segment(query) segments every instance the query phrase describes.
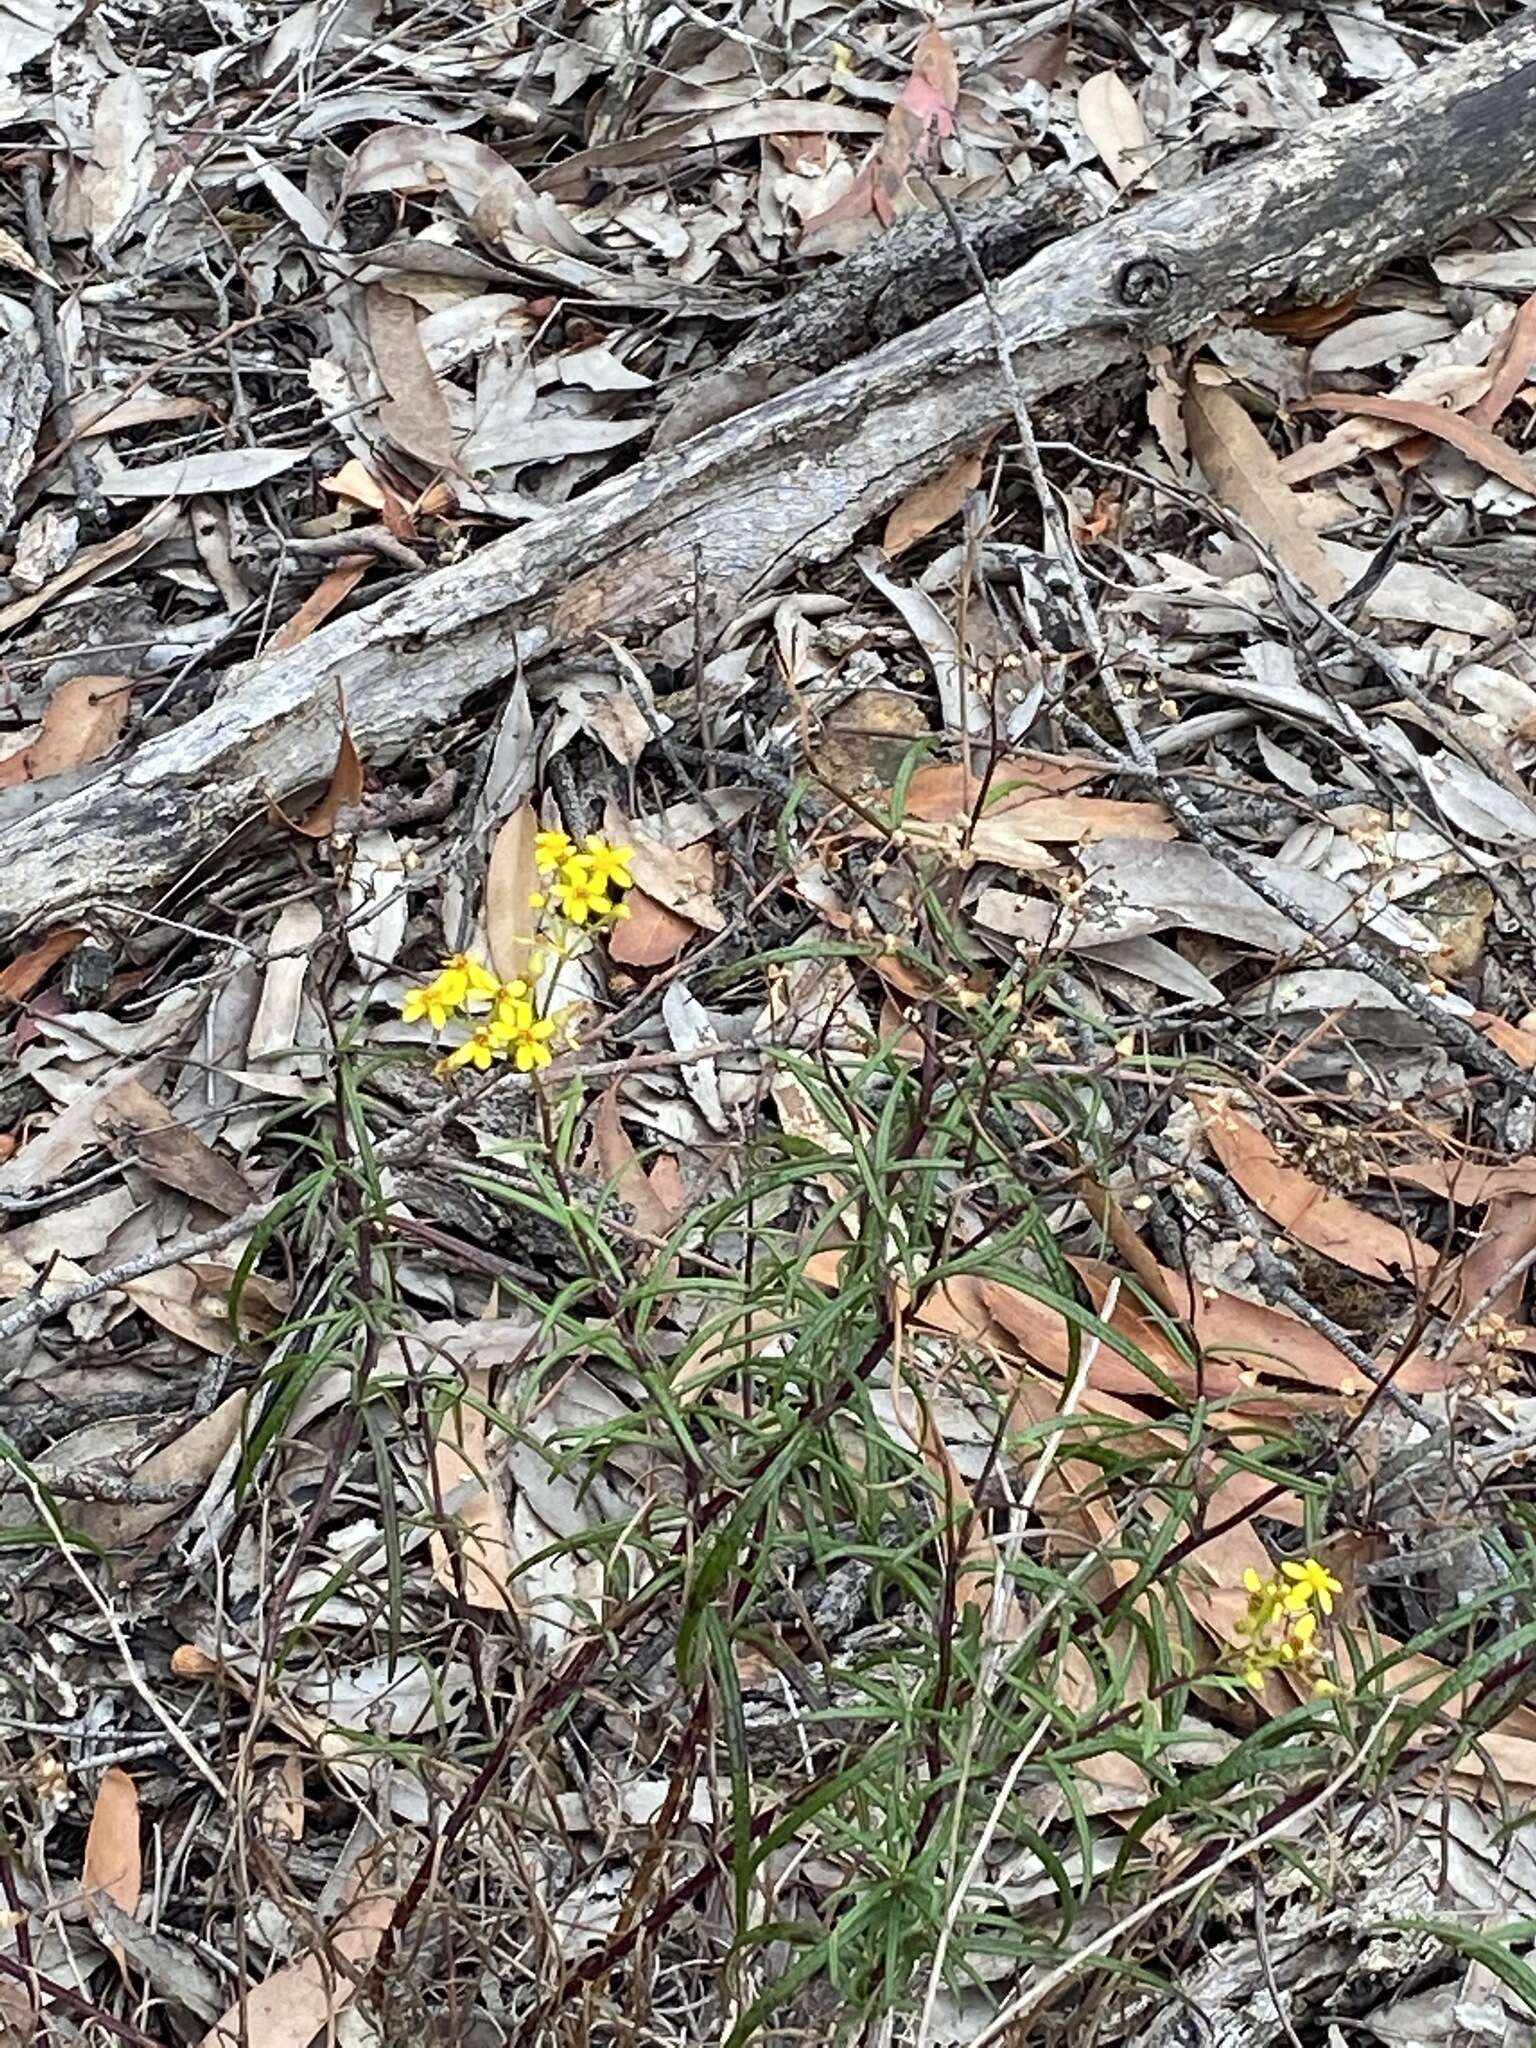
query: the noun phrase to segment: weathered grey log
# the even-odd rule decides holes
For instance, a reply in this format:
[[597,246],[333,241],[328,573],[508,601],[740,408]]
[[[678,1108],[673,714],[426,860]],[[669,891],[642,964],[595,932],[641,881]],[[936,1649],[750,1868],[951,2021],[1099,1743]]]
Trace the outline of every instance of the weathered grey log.
[[[241,825],[261,823],[269,800],[324,780],[334,759],[343,693],[353,737],[366,762],[393,757],[524,664],[599,630],[634,635],[691,612],[698,587],[717,618],[806,565],[838,556],[866,525],[1009,414],[985,309],[974,298],[908,335],[642,463],[568,508],[320,632],[291,653],[232,674],[224,698],[178,731],[148,744],[89,786],[0,831],[0,918],[66,917],[102,904],[146,904]],[[1225,307],[1329,299],[1536,187],[1536,23],[1525,19],[1216,176],[1051,245],[995,289],[1025,398],[1078,387],[1152,343],[1189,336]]]

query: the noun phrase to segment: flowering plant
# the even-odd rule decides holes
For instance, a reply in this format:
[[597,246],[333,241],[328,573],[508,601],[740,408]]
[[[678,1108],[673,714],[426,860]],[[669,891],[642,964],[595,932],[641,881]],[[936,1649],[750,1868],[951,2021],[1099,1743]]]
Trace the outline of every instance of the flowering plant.
[[[498,1059],[507,1058],[523,1073],[551,1064],[560,1019],[539,1013],[533,986],[523,979],[502,982],[486,963],[463,951],[448,958],[433,981],[407,991],[400,1011],[405,1022],[424,1020],[440,1035],[452,1021],[473,1021],[469,1036],[451,1049],[439,1063],[440,1073],[471,1065],[483,1073]],[[632,850],[590,834],[579,849],[564,831],[541,831],[535,839],[535,866],[547,885],[532,892],[529,906],[540,915],[539,935],[556,954],[564,954],[578,937],[629,913],[618,893],[633,886]],[[528,968],[535,979],[542,971],[544,954],[535,951]]]
[[1243,1575],[1249,1603],[1236,1628],[1235,1653],[1242,1679],[1257,1691],[1262,1688],[1266,1671],[1291,1668],[1310,1686],[1314,1698],[1335,1695],[1341,1690],[1324,1671],[1323,1646],[1318,1639],[1319,1615],[1332,1617],[1335,1596],[1345,1589],[1318,1560],[1309,1557],[1300,1562],[1285,1562],[1278,1575],[1266,1578],[1251,1567]]

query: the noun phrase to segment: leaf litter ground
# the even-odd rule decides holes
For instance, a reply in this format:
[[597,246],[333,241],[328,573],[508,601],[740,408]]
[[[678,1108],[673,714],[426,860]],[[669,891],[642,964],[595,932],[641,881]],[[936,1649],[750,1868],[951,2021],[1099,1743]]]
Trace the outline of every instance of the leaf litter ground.
[[[1033,466],[1013,422],[916,491],[853,556],[703,636],[687,627],[534,667],[405,759],[360,760],[340,706],[330,788],[287,793],[165,903],[16,932],[1,981],[11,1046],[0,1162],[6,1802],[0,2022],[18,2042],[617,2041],[1182,2042],[1197,2011],[1219,2041],[1518,2042],[1530,2032],[1536,1589],[1526,1475],[1536,1439],[1527,1284],[1536,1255],[1532,554],[1535,274],[1525,208],[1331,306],[1220,319],[1197,348],[1154,354]],[[6,817],[16,819],[239,686],[231,672],[575,499],[704,415],[771,388],[730,361],[765,306],[941,197],[958,211],[1054,171],[1090,220],[1304,128],[1500,19],[1439,9],[751,8],[48,5],[0,10],[0,101],[13,142],[0,360]]]

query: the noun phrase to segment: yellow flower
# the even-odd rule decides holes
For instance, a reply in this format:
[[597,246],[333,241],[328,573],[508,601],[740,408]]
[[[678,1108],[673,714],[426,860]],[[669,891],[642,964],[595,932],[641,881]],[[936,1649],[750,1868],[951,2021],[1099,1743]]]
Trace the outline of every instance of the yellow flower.
[[529,1005],[522,1005],[516,1018],[507,1018],[499,1027],[504,1036],[503,1041],[519,1071],[526,1072],[549,1065],[554,1057],[549,1042],[557,1029],[555,1019],[535,1017]]
[[1299,1563],[1287,1562],[1282,1565],[1283,1574],[1293,1583],[1285,1592],[1285,1607],[1292,1613],[1303,1613],[1315,1599],[1325,1615],[1333,1612],[1333,1596],[1344,1591],[1342,1583],[1332,1577],[1321,1563],[1310,1557]]
[[535,840],[535,862],[539,873],[548,875],[553,874],[563,866],[575,853],[574,843],[563,830],[538,831]]
[[477,1029],[467,1041],[453,1050],[439,1063],[440,1071],[446,1073],[471,1064],[479,1071],[486,1071],[501,1051],[494,1025],[487,1024]]
[[1342,1688],[1337,1684],[1325,1678],[1318,1678],[1313,1682],[1312,1693],[1313,1698],[1328,1698],[1341,1696]]
[[627,889],[633,886],[632,864],[634,857],[633,848],[612,844],[596,834],[587,836],[585,859],[592,874],[603,889]]
[[576,856],[564,864],[554,893],[558,908],[573,924],[584,925],[594,919],[600,920],[612,914],[614,906],[606,893],[604,883],[593,874],[584,857]]
[[438,981],[409,990],[402,1000],[401,1011],[403,1021],[410,1023],[426,1018],[434,1032],[441,1032],[452,1015],[456,1014],[457,1005],[447,1001]]

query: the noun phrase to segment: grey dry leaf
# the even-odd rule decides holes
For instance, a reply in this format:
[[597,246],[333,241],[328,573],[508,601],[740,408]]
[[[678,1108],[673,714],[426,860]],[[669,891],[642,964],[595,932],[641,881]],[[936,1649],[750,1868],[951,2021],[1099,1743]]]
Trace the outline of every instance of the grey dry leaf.
[[980,730],[987,722],[987,709],[979,692],[966,693],[962,660],[955,631],[933,599],[924,590],[899,584],[886,574],[882,551],[872,547],[861,551],[856,560],[863,573],[897,611],[917,642],[934,675],[945,727],[958,732],[968,724],[971,730]]
[[683,981],[672,981],[663,996],[662,1013],[674,1051],[684,1056],[678,1068],[684,1087],[713,1131],[724,1133],[728,1127],[721,1099],[717,1071],[713,1059],[693,1057],[700,1048],[715,1043],[717,1035],[706,1011]]
[[461,475],[456,435],[445,397],[419,337],[417,309],[409,298],[375,285],[366,296],[369,342],[377,372],[390,397],[377,408],[380,428],[397,447],[434,470]]
[[173,460],[122,468],[115,463],[102,464],[101,487],[108,499],[195,497],[207,493],[229,493],[250,490],[299,466],[310,458],[308,446],[291,449],[234,448],[189,455]]
[[61,594],[93,580],[98,573],[125,568],[174,532],[184,517],[181,507],[172,499],[151,509],[137,524],[116,535],[80,550],[65,569],[40,589],[0,608],[0,634],[29,620]]
[[268,963],[246,1050],[247,1059],[254,1061],[292,1050],[297,1043],[303,990],[312,951],[319,939],[324,925],[319,908],[308,901],[288,905],[279,915],[268,943]]
[[1350,581],[1301,522],[1296,495],[1280,478],[1278,460],[1245,409],[1225,389],[1192,381],[1186,394],[1183,416],[1191,453],[1218,499],[1239,516],[1282,565],[1311,593],[1330,605],[1343,595]]
[[142,206],[149,193],[156,168],[153,119],[142,72],[130,66],[106,81],[96,99],[90,159],[79,171],[78,189],[91,242],[98,253],[109,249]]

